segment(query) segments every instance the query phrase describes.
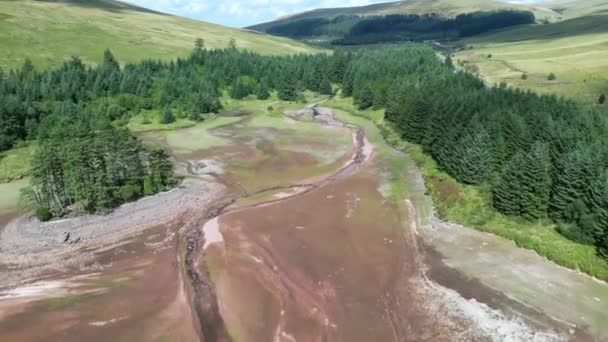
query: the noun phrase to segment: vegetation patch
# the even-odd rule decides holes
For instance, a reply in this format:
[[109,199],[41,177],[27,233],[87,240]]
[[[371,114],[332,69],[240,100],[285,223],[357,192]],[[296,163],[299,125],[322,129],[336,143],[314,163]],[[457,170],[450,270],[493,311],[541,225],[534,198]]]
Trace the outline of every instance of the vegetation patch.
[[28,177],[23,179],[6,183],[0,183],[0,213],[7,212],[16,212],[20,209],[20,202],[21,190],[27,187],[29,183]]
[[[603,280],[608,280],[608,261],[599,256],[593,246],[580,244],[566,238],[556,231],[556,225],[545,221],[528,221],[521,218],[505,216],[492,207],[492,196],[488,189],[481,186],[463,185],[448,174],[440,170],[435,160],[423,152],[420,146],[413,145],[403,140],[390,123],[383,120],[383,111],[357,110],[351,99],[337,97],[326,104],[334,108],[342,108],[337,113],[343,117],[346,113],[371,120],[375,123],[386,142],[397,149],[408,153],[422,174],[425,181],[427,192],[431,195],[437,213],[442,219],[482,231],[494,234],[513,241],[520,247],[530,249],[565,267],[581,271]],[[392,174],[391,193],[394,198],[403,198],[405,189],[404,180],[397,176],[399,167],[413,167],[395,161]],[[346,119],[364,127],[370,132],[370,140],[380,147],[375,129],[370,129],[369,125],[352,117]]]
[[33,151],[35,148],[35,144],[33,142],[25,146],[14,148],[4,152],[0,152],[0,183],[5,183],[21,179],[30,175],[31,169],[30,164]]

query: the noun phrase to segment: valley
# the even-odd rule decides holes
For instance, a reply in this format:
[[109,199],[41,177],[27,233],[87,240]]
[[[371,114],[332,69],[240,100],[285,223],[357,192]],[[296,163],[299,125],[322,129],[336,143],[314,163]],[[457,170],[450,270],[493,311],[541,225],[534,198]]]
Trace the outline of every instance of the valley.
[[[242,341],[246,342],[343,341],[608,341],[608,139],[606,59],[608,5],[601,0],[553,0],[540,3],[469,0],[410,0],[328,9],[300,2],[238,3],[171,1],[148,4],[169,14],[117,0],[0,0],[0,211],[0,341]],[[263,22],[244,29],[218,25],[247,24]]]
[[[432,217],[431,205],[412,161],[386,145],[375,126],[368,121],[340,111],[332,125],[296,120],[317,116],[310,107],[301,111],[286,110],[286,117],[263,113],[245,115],[216,126],[207,132],[224,141],[185,152],[171,148],[179,169],[186,178],[180,188],[123,206],[109,217],[83,217],[77,226],[66,220],[44,224],[54,228],[45,243],[39,237],[14,249],[21,257],[2,256],[13,263],[3,265],[3,284],[30,283],[0,291],[1,339],[36,340],[59,338],[63,340],[98,339],[195,340],[279,341],[328,339],[336,341],[403,340],[485,340],[489,338],[525,340],[591,340],[590,330],[598,337],[604,336],[600,318],[579,329],[560,322],[560,312],[542,304],[533,311],[481,282],[473,285],[460,274],[460,264],[447,266],[442,255],[434,251],[433,230],[426,222]],[[25,238],[27,221],[19,220],[4,233],[2,242],[17,246],[11,236]],[[407,186],[402,198],[389,195],[396,178]],[[171,142],[151,131],[144,140],[172,147]],[[39,268],[35,261],[44,255],[60,262],[51,267]],[[243,166],[257,173],[261,181],[249,182]],[[71,239],[82,238],[76,245],[62,242],[65,231],[71,232]],[[602,315],[587,305],[578,308],[585,315]],[[45,322],[45,329],[28,330],[29,322]],[[321,144],[331,157],[311,154]],[[607,286],[600,287],[597,295],[606,300]],[[351,122],[362,128],[342,127],[341,121]],[[180,165],[200,165],[196,172]],[[397,169],[388,167],[396,161],[404,167]],[[335,116],[331,109],[322,109],[326,115]],[[110,230],[99,229],[102,220]],[[287,133],[290,145],[281,142]],[[87,233],[87,225],[97,228]],[[449,233],[455,239],[462,233]]]

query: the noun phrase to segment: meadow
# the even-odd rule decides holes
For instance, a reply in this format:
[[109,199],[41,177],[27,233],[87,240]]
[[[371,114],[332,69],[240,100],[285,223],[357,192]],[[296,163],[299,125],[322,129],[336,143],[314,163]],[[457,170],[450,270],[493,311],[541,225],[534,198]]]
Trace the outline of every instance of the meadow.
[[105,49],[109,47],[120,62],[133,62],[145,59],[157,59],[168,60],[188,55],[192,50],[195,39],[203,38],[207,48],[226,48],[233,37],[238,47],[263,54],[287,54],[317,52],[321,50],[296,41],[267,35],[247,30],[232,28],[150,11],[145,9],[110,0],[97,0],[84,2],[19,0],[21,1],[0,1],[0,66],[5,70],[21,66],[25,58],[31,59],[37,67],[44,67],[58,65],[71,56],[80,56],[86,63],[93,64],[100,62]]
[[[600,94],[608,94],[608,50],[608,14],[600,13],[562,20],[556,23],[525,26],[471,38],[455,44],[465,48],[455,53],[455,62],[477,72],[492,85],[505,82],[510,86],[528,89],[541,93],[549,93],[568,97],[587,104],[597,105]],[[551,73],[555,75],[555,80],[548,80]]]

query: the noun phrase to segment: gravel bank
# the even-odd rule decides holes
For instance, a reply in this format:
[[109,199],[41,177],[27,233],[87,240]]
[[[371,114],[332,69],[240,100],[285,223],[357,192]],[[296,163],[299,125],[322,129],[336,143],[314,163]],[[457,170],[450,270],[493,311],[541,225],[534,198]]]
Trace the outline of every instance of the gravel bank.
[[116,245],[127,242],[129,237],[135,236],[147,229],[185,219],[202,208],[208,207],[210,202],[220,197],[224,190],[223,185],[197,180],[190,180],[175,189],[123,205],[107,215],[88,215],[43,223],[30,216],[21,217],[8,224],[0,236],[0,289],[10,287],[30,281],[43,274],[55,271],[64,271],[72,268],[83,269],[96,267],[94,266],[84,267],[93,261],[95,253]]

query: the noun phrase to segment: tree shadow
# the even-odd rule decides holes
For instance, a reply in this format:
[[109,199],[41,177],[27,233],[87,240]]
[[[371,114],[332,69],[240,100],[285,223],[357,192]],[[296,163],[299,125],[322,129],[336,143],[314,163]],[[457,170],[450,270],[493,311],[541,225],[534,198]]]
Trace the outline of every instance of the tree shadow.
[[40,2],[55,3],[63,3],[75,6],[86,8],[98,9],[111,12],[118,13],[128,11],[133,12],[154,13],[152,14],[168,15],[168,14],[151,10],[124,2],[117,1],[113,0],[36,0]]

